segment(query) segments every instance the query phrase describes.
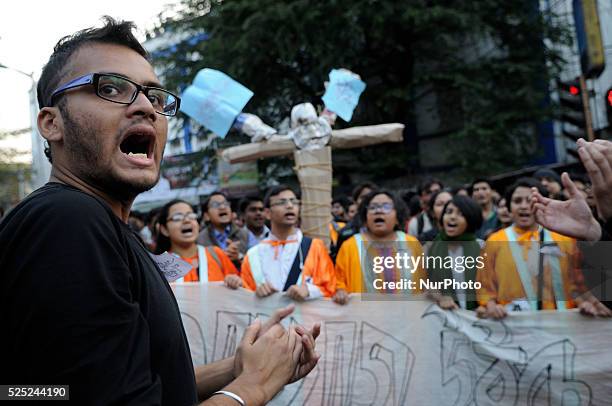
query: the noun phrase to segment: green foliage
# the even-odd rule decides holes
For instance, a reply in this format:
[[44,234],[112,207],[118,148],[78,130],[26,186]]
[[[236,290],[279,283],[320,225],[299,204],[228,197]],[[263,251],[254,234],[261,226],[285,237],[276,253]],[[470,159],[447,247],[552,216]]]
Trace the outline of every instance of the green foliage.
[[[176,17],[161,19],[157,33],[208,33],[211,37],[194,45],[182,42],[175,53],[158,60],[165,69],[165,79],[178,88],[190,82],[200,69],[208,67],[224,71],[254,91],[255,96],[244,110],[258,115],[269,124],[276,125],[289,114],[292,106],[302,101],[319,105],[330,69],[344,67],[360,74],[367,86],[350,126],[402,121],[410,128],[415,128],[415,108],[424,94],[416,89],[443,90],[457,97],[446,99],[444,110],[454,114],[441,120],[457,121],[449,124],[455,146],[449,155],[449,164],[458,166],[465,175],[486,174],[520,164],[537,155],[536,126],[553,114],[546,103],[547,83],[563,63],[555,49],[556,45],[569,43],[569,31],[556,22],[555,16],[538,12],[537,2],[525,0],[416,0],[407,1],[375,0],[280,1],[276,0],[246,0],[206,1],[183,0],[183,9]],[[399,164],[407,167],[415,164],[416,142],[407,139],[403,146],[392,149],[396,158],[385,166],[386,158],[375,163],[376,173],[385,173]],[[368,166],[372,154],[357,152],[355,160]]]

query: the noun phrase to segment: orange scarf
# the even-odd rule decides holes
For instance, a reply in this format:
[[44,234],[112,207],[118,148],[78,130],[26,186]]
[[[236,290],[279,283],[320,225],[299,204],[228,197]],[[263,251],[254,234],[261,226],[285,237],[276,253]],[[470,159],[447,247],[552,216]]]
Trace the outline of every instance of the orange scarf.
[[298,241],[294,239],[295,240],[264,240],[263,242],[271,245],[274,249],[274,260],[278,259],[278,254],[279,246],[283,246],[287,244],[288,243],[293,243]]

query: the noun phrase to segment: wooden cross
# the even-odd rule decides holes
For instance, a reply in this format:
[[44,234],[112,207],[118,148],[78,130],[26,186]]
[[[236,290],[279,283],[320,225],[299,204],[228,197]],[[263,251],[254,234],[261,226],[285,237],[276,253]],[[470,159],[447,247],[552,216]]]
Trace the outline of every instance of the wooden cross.
[[236,163],[253,161],[257,159],[288,155],[293,153],[296,165],[295,169],[298,175],[301,191],[301,228],[304,234],[310,237],[322,239],[329,247],[329,235],[328,226],[331,220],[332,180],[332,173],[331,154],[332,148],[347,149],[362,147],[389,142],[402,142],[404,125],[396,123],[356,127],[339,130],[333,130],[328,146],[313,150],[299,150],[291,138],[287,136],[274,136],[266,142],[253,142],[232,147],[224,150],[221,157],[230,163]]

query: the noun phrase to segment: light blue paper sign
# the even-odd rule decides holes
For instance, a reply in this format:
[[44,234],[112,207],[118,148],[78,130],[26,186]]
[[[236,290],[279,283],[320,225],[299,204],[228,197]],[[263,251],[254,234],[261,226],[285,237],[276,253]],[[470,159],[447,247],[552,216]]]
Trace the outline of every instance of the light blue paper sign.
[[351,74],[345,71],[334,69],[330,72],[330,82],[322,99],[327,109],[335,113],[348,123],[351,120],[353,112],[358,103],[359,97],[366,87],[365,83]]
[[185,90],[181,97],[181,105],[180,110],[222,138],[226,136],[236,118],[253,95],[253,92],[224,73],[216,70],[205,68],[196,75],[192,85]]

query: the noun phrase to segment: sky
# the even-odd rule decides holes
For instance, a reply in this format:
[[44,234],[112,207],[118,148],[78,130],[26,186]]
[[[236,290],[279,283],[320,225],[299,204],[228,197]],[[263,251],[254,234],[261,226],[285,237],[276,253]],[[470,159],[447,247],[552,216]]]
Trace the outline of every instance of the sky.
[[[50,1],[20,0],[4,3],[0,15],[0,64],[28,73],[33,73],[33,78],[38,79],[42,69],[58,40],[64,36],[84,28],[100,25],[100,16],[107,15],[119,19],[135,21],[137,27],[136,36],[142,41],[145,37],[145,31],[154,27],[159,13],[169,5],[176,4],[179,0],[115,0],[93,1],[56,0]],[[30,127],[29,97],[28,92],[32,84],[30,78],[13,70],[0,68],[0,87],[4,95],[0,98],[0,132],[6,132]],[[30,133],[0,142],[0,147],[15,147],[21,150],[31,150]]]

